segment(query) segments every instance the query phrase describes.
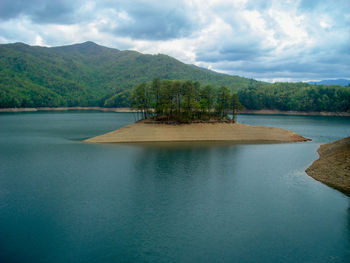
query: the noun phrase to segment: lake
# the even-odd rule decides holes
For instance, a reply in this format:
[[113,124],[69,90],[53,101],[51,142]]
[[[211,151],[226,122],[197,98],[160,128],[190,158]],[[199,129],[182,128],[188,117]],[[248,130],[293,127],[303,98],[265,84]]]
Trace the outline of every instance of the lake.
[[220,144],[159,144],[137,145],[107,144],[85,144],[81,140],[119,128],[134,121],[132,113],[75,112],[0,113],[0,262],[228,262],[350,262],[350,198],[343,194],[312,179],[304,171],[318,156],[316,151],[321,144],[350,136],[350,117],[241,115],[237,117],[241,123],[288,128],[314,141],[301,143],[224,145]]

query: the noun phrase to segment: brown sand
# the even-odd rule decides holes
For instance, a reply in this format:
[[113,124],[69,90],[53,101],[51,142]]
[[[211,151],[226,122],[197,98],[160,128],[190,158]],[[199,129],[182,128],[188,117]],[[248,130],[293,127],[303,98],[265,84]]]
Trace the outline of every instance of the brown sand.
[[318,151],[320,158],[314,162],[310,167],[306,169],[307,174],[317,180],[321,182],[339,190],[345,193],[350,196],[350,137],[345,138],[328,144],[321,145]]
[[244,143],[249,142],[271,143],[272,142],[297,142],[309,140],[291,131],[279,128],[257,126],[253,126],[237,123],[203,123],[181,124],[153,124],[141,122],[129,125],[114,131],[95,137],[85,140],[85,142],[94,143],[124,143],[147,142],[175,142],[198,141],[221,141],[240,142]]

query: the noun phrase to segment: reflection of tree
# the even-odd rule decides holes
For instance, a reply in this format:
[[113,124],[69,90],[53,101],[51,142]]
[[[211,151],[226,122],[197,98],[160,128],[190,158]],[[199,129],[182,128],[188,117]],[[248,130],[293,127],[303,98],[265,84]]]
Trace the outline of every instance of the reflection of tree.
[[200,177],[203,176],[211,176],[215,175],[225,167],[231,163],[232,153],[236,151],[236,146],[229,146],[221,144],[205,143],[156,143],[158,144],[138,146],[139,150],[136,155],[134,168],[135,170],[135,174],[139,176],[152,176],[161,180],[167,178],[171,180],[191,180],[190,178],[194,176]]
[[[189,176],[197,172],[197,170],[201,168],[201,163],[197,161],[197,158],[204,159],[204,160],[209,158],[211,150],[210,148],[205,149],[201,148],[182,148],[180,143],[180,145],[173,145],[173,148],[166,148],[165,146],[153,147],[146,147],[141,150],[138,155],[136,159],[136,163],[135,167],[139,167],[138,171],[142,174],[153,175],[160,178],[170,175],[175,176],[173,175],[179,176],[180,175],[184,177]],[[210,165],[209,161],[206,165]]]

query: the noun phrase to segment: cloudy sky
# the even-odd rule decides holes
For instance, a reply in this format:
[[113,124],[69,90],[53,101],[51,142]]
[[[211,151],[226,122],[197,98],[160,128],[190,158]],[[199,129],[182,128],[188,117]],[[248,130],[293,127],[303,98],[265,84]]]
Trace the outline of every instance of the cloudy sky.
[[113,0],[29,0],[0,0],[0,43],[22,42],[33,45],[57,46],[83,42],[90,40],[102,45],[123,50],[130,49],[153,54],[163,53],[174,57],[184,62],[226,73],[268,81],[293,81],[316,80],[332,78],[350,78],[350,0],[206,0],[163,1],[157,0],[135,0],[131,1]]

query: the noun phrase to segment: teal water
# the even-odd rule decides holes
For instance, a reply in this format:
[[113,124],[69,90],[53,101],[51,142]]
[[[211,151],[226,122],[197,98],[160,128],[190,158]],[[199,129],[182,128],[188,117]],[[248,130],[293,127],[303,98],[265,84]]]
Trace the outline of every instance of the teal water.
[[80,140],[118,128],[133,122],[133,115],[124,113],[78,112],[44,112],[40,113],[0,113],[0,262],[207,262],[350,262],[350,198],[308,177],[304,171],[318,156],[316,151],[320,144],[350,136],[350,118],[340,117],[272,116],[244,115],[237,117],[243,123],[287,128],[314,140],[304,143],[253,145],[172,144],[130,145],[85,144]]

